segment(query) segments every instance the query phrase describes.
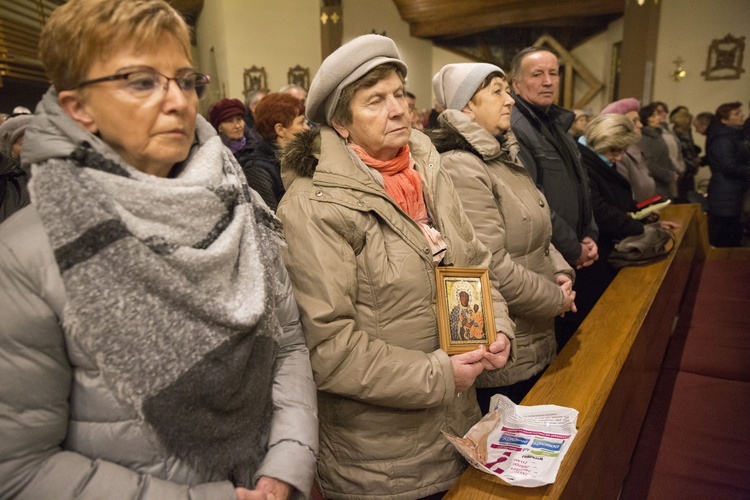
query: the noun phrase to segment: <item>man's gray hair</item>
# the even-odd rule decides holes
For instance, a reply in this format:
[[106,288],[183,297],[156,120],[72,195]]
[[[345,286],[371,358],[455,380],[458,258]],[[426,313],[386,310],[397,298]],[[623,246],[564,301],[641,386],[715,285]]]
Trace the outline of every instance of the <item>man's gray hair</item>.
[[283,86],[279,88],[279,93],[289,93],[290,90],[294,89],[298,89],[305,93],[306,95],[307,91],[306,92],[304,88],[298,85],[294,84],[288,84]]
[[245,101],[245,107],[249,109],[251,105],[257,104],[260,99],[266,95],[266,93],[260,90],[251,90],[246,94]]
[[552,54],[559,59],[559,56],[552,50],[548,48],[541,47],[535,46],[531,46],[523,49],[516,54],[511,62],[511,66],[510,70],[512,79],[515,80],[518,76],[523,59],[527,56],[534,53],[541,52],[548,52]]

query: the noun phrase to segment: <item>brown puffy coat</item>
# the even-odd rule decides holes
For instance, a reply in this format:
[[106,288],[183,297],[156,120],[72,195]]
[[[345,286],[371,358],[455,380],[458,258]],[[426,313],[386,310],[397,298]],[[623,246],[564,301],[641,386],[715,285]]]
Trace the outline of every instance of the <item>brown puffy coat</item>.
[[[398,208],[367,172],[357,167],[334,129],[325,127],[298,136],[282,160],[282,173],[287,191],[278,208],[288,247],[283,255],[291,277],[310,351],[315,380],[319,388],[320,454],[317,477],[326,498],[382,499],[414,499],[448,489],[466,466],[440,431],[462,435],[481,417],[473,391],[456,396],[451,359],[439,348],[434,273],[430,247],[416,223]],[[410,141],[411,152],[423,182],[426,208],[449,245],[443,264],[467,267],[488,267],[491,256],[475,235],[447,174],[441,167],[439,155],[425,135],[414,131]],[[512,336],[514,326],[508,318],[506,305],[499,293],[493,291],[497,329]]]

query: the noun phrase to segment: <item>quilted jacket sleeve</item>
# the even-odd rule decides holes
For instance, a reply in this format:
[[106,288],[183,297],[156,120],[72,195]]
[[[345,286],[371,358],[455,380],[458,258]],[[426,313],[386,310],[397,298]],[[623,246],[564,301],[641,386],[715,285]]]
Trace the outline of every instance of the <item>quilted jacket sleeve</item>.
[[454,185],[460,196],[465,212],[479,238],[492,254],[491,268],[500,282],[499,289],[513,314],[533,317],[550,318],[559,314],[564,297],[559,286],[544,277],[537,274],[514,262],[505,247],[506,235],[504,219],[494,192],[492,180],[482,159],[475,155],[464,151],[452,151],[443,154],[441,160],[445,168],[451,175]]
[[274,410],[267,453],[255,477],[255,483],[262,476],[272,477],[293,485],[296,489],[294,498],[306,498],[311,490],[318,448],[317,394],[296,302],[292,292],[290,279],[283,265],[279,259],[282,286],[276,300],[279,319],[283,329],[278,358],[279,367],[275,377],[273,390]]

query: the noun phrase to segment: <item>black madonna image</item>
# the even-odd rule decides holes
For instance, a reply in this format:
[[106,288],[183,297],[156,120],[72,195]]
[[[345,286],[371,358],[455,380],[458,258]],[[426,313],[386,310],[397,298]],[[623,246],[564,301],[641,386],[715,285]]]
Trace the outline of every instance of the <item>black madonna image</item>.
[[471,351],[479,345],[489,345],[495,340],[494,321],[488,270],[479,268],[466,268],[438,267],[436,271],[438,306],[438,317],[441,348],[449,354],[453,354]]

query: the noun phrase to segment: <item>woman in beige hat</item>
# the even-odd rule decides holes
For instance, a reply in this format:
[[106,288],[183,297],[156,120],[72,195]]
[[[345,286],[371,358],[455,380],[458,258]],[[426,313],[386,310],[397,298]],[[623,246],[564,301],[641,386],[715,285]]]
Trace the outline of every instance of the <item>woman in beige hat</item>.
[[504,73],[499,67],[484,63],[448,64],[433,77],[433,88],[437,102],[446,109],[438,118],[439,127],[430,134],[440,154],[443,165],[450,175],[476,233],[492,254],[491,268],[500,279],[500,291],[507,301],[511,316],[516,324],[517,361],[511,368],[499,373],[492,386],[478,390],[480,406],[486,413],[492,395],[502,392],[518,404],[556,355],[554,317],[575,309],[572,286],[573,270],[551,243],[552,229],[549,208],[545,197],[537,188],[518,157],[518,145],[510,126],[511,111],[514,104]]
[[459,476],[466,465],[440,431],[463,435],[481,416],[475,399],[474,380],[506,364],[515,325],[508,319],[506,303],[494,288],[492,294],[498,340],[488,347],[451,357],[439,348],[434,266],[488,267],[491,256],[474,233],[437,152],[424,134],[411,129],[403,82],[407,71],[392,40],[378,35],[364,35],[341,47],[325,60],[311,85],[306,108],[307,118],[322,125],[316,130],[303,133],[288,146],[281,164],[287,191],[277,210],[288,246],[284,253],[306,333],[318,392],[321,444],[318,474],[320,489],[327,498],[416,499],[445,492]]

